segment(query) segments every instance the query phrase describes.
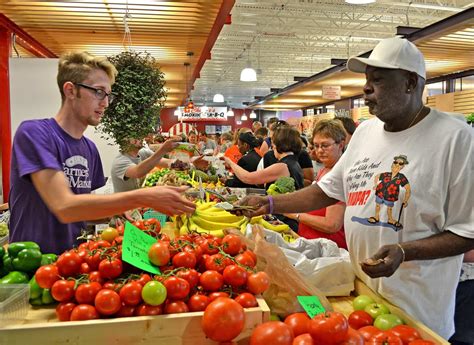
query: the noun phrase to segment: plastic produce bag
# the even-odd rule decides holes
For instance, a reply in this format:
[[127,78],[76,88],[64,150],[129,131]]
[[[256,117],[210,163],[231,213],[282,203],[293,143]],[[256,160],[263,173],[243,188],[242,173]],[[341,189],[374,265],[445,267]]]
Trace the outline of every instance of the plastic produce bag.
[[[312,285],[317,288],[326,296],[348,296],[354,289],[354,284],[355,276],[350,259],[348,251],[344,249],[338,248],[336,243],[330,240],[322,238],[318,239],[308,239],[300,237],[291,243],[285,242],[279,233],[265,229],[263,231],[266,241],[277,245],[286,256],[288,260],[305,279]],[[251,234],[252,230],[249,226],[247,229],[247,235]]]
[[271,277],[271,283],[270,287],[263,295],[272,312],[282,317],[292,313],[304,311],[297,300],[297,296],[317,296],[326,310],[331,312],[332,308],[330,303],[321,291],[314,286],[308,283],[288,261],[284,253],[277,245],[270,243],[265,240],[265,235],[264,228],[259,225],[249,225],[247,229],[251,229],[252,233],[250,237],[246,237],[238,231],[230,231],[230,232],[241,235],[243,240],[247,247],[253,250],[257,257],[257,270],[264,271]]

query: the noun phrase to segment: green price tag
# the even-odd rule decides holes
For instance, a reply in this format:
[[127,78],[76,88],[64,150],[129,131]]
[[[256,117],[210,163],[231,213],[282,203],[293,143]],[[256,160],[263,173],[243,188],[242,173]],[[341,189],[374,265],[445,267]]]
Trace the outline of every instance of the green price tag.
[[297,296],[298,301],[310,318],[313,318],[314,316],[325,312],[325,310],[317,296]]
[[148,253],[149,249],[156,241],[156,239],[148,235],[134,226],[130,223],[126,221],[122,247],[122,260],[134,266],[150,273],[161,274],[160,270],[158,268],[151,264],[148,258]]

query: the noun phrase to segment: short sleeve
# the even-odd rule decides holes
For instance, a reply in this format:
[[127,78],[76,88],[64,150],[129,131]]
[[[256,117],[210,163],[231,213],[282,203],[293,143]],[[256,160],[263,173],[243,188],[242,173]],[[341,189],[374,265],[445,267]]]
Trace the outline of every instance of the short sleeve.
[[300,166],[302,169],[313,168],[312,161],[310,157],[308,152],[305,150],[303,150],[299,153],[298,158],[298,162]]
[[326,195],[332,198],[345,202],[344,183],[343,174],[344,170],[345,160],[346,154],[343,154],[333,168],[317,182],[318,186],[323,190]]
[[127,170],[130,166],[136,165],[134,162],[122,154],[118,155],[113,162],[111,174],[120,180],[125,181],[129,179],[125,176],[125,174]]
[[30,174],[41,170],[48,169],[58,170],[62,171],[62,166],[58,158],[57,147],[51,137],[51,131],[46,128],[47,126],[40,122],[34,121],[28,121],[22,123],[18,128],[15,134],[12,147],[13,154],[16,158],[18,163],[18,169],[20,177],[24,177]]

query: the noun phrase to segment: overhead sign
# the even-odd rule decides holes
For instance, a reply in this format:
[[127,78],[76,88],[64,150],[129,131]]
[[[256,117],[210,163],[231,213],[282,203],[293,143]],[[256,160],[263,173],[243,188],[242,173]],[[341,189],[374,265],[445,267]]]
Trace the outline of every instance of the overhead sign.
[[180,117],[179,115],[179,120],[184,121],[227,121],[227,107],[207,107],[207,109],[204,107],[195,107],[190,110],[186,109],[182,109]]
[[335,86],[323,85],[322,90],[322,98],[324,99],[337,100],[341,99],[341,86]]

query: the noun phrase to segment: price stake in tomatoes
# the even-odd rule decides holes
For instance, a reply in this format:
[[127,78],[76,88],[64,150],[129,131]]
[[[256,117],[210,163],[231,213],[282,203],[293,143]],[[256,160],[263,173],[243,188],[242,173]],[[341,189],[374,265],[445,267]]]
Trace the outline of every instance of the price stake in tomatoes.
[[126,222],[124,236],[122,246],[122,260],[138,268],[151,273],[160,274],[160,270],[155,266],[150,263],[148,256],[148,252],[151,246],[156,243],[156,239],[148,235],[131,224],[132,223]]

